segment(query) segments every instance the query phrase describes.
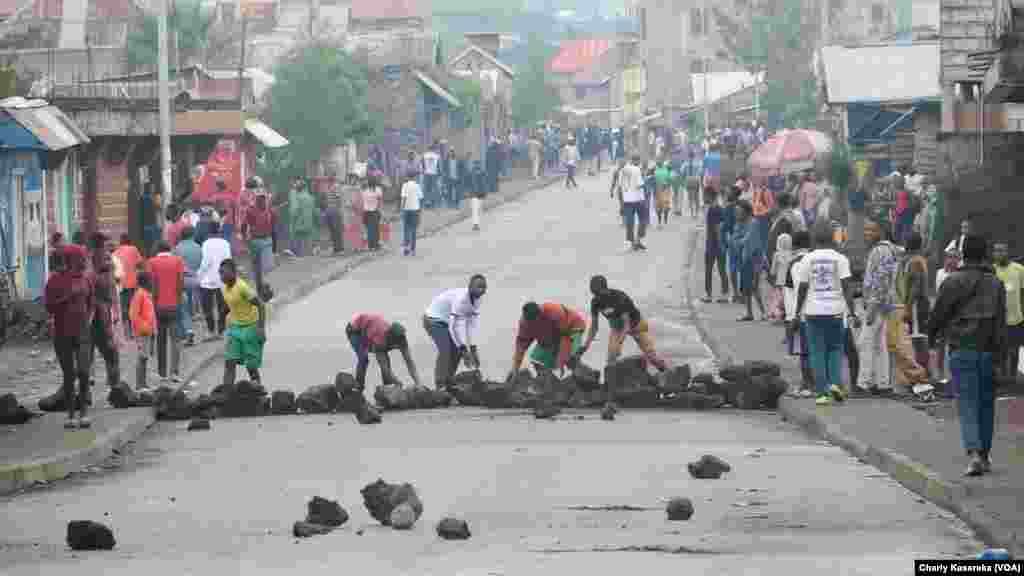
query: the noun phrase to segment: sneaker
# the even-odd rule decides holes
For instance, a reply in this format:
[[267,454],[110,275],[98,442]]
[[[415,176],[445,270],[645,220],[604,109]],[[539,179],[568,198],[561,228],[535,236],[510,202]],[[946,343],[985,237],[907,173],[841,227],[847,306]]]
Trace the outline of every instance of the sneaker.
[[833,401],[832,397],[828,395],[818,395],[815,401],[816,405],[823,406],[832,405]]
[[984,465],[981,457],[976,454],[973,454],[969,463],[964,473],[964,476],[973,477],[981,476],[984,472]]
[[841,386],[837,385],[830,386],[830,392],[834,400],[838,402],[843,402],[847,399],[848,393]]
[[474,230],[472,231],[478,231],[480,230],[480,226],[478,225],[474,225],[472,229]]
[[636,249],[641,251],[645,251],[648,249],[647,248],[643,243],[639,242],[637,242],[636,247]]
[[87,417],[81,417],[78,422],[78,427],[81,429],[87,429],[91,428],[91,420]]
[[813,392],[810,390],[805,388],[799,391],[799,397],[804,398],[810,398],[813,396]]
[[981,460],[981,467],[983,473],[991,473],[992,466],[990,458],[982,455]]
[[630,250],[635,246],[628,240],[624,242],[624,247],[626,250]]
[[63,428],[66,429],[74,429],[78,428],[78,420],[72,417],[70,417],[64,421]]

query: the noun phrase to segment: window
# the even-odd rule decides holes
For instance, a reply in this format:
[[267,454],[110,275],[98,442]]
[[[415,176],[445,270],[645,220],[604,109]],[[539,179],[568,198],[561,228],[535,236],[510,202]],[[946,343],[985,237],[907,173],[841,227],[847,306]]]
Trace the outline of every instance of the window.
[[886,14],[885,6],[877,3],[872,5],[871,12],[871,17],[872,23],[876,25],[884,23]]
[[700,8],[691,8],[690,13],[690,34],[696,36],[700,36],[704,34],[704,24],[702,12]]

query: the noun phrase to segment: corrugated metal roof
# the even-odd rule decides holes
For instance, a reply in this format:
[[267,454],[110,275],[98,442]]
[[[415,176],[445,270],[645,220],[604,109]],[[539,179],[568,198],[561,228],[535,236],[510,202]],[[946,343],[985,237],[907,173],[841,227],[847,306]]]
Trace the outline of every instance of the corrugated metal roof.
[[8,98],[0,102],[0,107],[8,113],[21,125],[30,132],[51,151],[57,151],[89,142],[88,136],[69,118],[58,108],[49,104],[42,100],[26,100],[22,98]]
[[577,72],[588,67],[612,47],[611,41],[604,39],[585,39],[565,42],[561,45],[558,53],[548,64],[548,68],[551,72],[560,73],[572,73]]
[[865,46],[850,48],[839,46],[828,46],[822,49],[821,54],[825,76],[828,103],[881,102],[901,102],[941,97],[940,75],[940,46],[937,42],[926,44]]
[[247,131],[265,146],[269,148],[279,148],[288,145],[289,141],[283,136],[261,121],[257,119],[247,119],[244,124]]
[[[694,105],[703,105],[705,101],[705,81],[707,84],[707,100],[712,103],[754,85],[756,76],[746,72],[725,72],[717,73],[713,72],[708,74],[690,74],[694,100]],[[761,73],[759,77],[762,81],[765,75]]]

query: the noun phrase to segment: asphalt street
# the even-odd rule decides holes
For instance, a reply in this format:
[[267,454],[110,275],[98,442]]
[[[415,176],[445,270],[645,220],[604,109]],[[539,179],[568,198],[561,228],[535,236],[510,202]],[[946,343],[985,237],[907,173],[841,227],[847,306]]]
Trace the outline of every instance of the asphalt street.
[[[598,573],[676,574],[681,567],[695,573],[736,574],[903,574],[912,570],[912,559],[966,555],[979,545],[958,521],[835,447],[812,441],[770,412],[624,412],[613,422],[602,422],[594,411],[570,411],[554,421],[538,421],[525,412],[460,409],[385,414],[383,425],[361,428],[349,415],[277,417],[215,421],[211,432],[187,433],[183,423],[161,423],[108,468],[2,500],[6,520],[0,527],[0,573],[9,574],[313,574],[355,570],[362,574],[483,575]],[[357,312],[374,311],[409,325],[414,356],[426,381],[432,378],[433,346],[419,324],[424,309],[438,291],[465,284],[472,273],[484,273],[489,281],[478,338],[484,371],[494,379],[508,372],[519,308],[526,299],[551,300],[586,309],[588,276],[600,272],[634,296],[650,320],[660,348],[670,360],[710,367],[710,354],[682,313],[685,219],[650,233],[648,253],[627,253],[605,176],[582,179],[579,192],[551,186],[485,215],[480,233],[465,223],[421,243],[417,258],[387,257],[363,267],[283,311],[269,330],[265,376],[267,387],[295,389],[330,381],[337,370],[352,370],[354,359],[344,335],[344,324]],[[375,525],[363,507],[358,489],[378,478],[415,484],[425,504],[424,516],[410,532],[398,532]],[[305,515],[305,501],[316,495],[339,500],[352,518],[336,533],[301,541],[291,538],[291,524]],[[113,552],[70,553],[63,541],[67,521],[90,518],[108,523],[119,538]],[[709,452],[733,464],[733,471],[720,480],[691,480],[684,465]],[[434,535],[434,523],[449,514],[469,521],[474,537],[466,542],[443,542]],[[676,495],[692,498],[697,512],[689,522],[667,522],[663,503]],[[607,339],[601,337],[584,360],[595,367],[603,363]],[[220,380],[216,369],[200,379],[207,388]],[[380,381],[376,367],[371,365],[369,387]],[[399,377],[409,380],[396,356]]]

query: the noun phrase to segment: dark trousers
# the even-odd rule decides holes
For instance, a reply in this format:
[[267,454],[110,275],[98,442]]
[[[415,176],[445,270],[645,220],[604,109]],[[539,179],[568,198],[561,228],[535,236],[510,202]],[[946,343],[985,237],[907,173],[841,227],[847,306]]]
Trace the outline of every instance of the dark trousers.
[[712,293],[712,282],[713,272],[717,267],[722,293],[724,295],[729,295],[729,280],[726,271],[726,263],[725,255],[719,250],[705,250],[705,289],[707,297],[711,299]]
[[380,211],[368,211],[364,213],[364,221],[367,231],[367,238],[368,248],[371,250],[377,250],[379,247],[379,235],[380,215]]
[[122,321],[124,325],[125,335],[130,338],[133,336],[131,324],[129,320],[129,314],[130,304],[135,292],[136,288],[124,288],[120,290],[119,298],[120,296],[121,315]]
[[[646,233],[647,215],[644,202],[624,202],[623,207],[625,215],[626,233],[626,240],[631,243],[636,243],[645,238]],[[634,237],[634,224],[638,222],[638,228],[637,235]]]
[[336,209],[333,208],[326,211],[327,223],[334,253],[338,253],[344,251],[343,238],[343,225],[341,213]]
[[[206,323],[208,333],[213,335],[215,328],[217,334],[223,334],[225,330],[227,311],[221,290],[201,288],[201,305]],[[216,307],[216,318],[214,315]]]
[[161,377],[168,377],[168,349],[176,346],[175,338],[176,340],[177,309],[172,310],[157,310],[157,356],[158,372]]
[[89,398],[90,346],[88,337],[74,336],[58,336],[53,339],[56,356],[62,372],[63,380],[62,388],[66,406],[69,412],[73,412],[75,405],[75,380],[79,381],[79,398],[84,407]]
[[424,317],[423,325],[425,330],[437,348],[438,354],[435,366],[435,387],[441,388],[452,383],[461,359],[460,353],[450,334],[448,324]]
[[433,174],[423,174],[422,179],[423,184],[424,202],[427,207],[433,207],[440,203],[440,194],[436,189],[437,179],[437,175]]
[[416,250],[416,244],[420,214],[419,210],[402,210],[403,230],[403,245],[408,252],[414,254]]
[[575,179],[576,166],[571,165],[567,165],[566,187],[578,188],[578,185]]
[[104,361],[107,377],[107,385],[112,387],[120,383],[119,352],[113,345],[112,340],[106,336],[106,329],[98,319],[94,319],[92,329],[91,339],[88,346],[89,354],[89,365],[91,366],[95,355],[95,351],[99,352]]

